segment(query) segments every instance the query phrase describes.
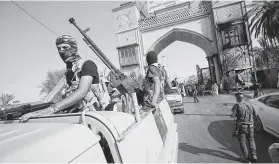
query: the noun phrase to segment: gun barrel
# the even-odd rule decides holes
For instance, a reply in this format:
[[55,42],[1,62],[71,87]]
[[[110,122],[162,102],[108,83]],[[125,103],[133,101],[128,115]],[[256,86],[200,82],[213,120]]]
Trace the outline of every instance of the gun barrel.
[[109,60],[104,54],[97,46],[86,34],[76,23],[74,18],[70,18],[69,21],[72,24],[77,28],[84,37],[85,41],[94,52],[104,63],[109,69],[115,71],[113,72],[118,72],[118,70]]
[[27,113],[36,111],[44,109],[48,107],[52,104],[54,103],[52,102],[48,102],[46,103],[42,103],[34,105],[28,104],[13,108],[9,109],[7,109],[0,111],[0,120],[13,119],[19,117],[20,117],[25,114]]
[[[111,80],[110,80],[113,84],[120,92],[122,94],[128,93],[132,93],[139,88],[138,84],[130,77],[129,77],[125,75],[112,64],[109,60],[104,54],[96,45],[90,38],[90,37],[86,35],[84,31],[77,25],[73,17],[68,21],[72,24],[77,28],[84,37],[84,40],[95,53],[104,63],[111,71],[112,75]],[[89,30],[84,30],[87,31]]]

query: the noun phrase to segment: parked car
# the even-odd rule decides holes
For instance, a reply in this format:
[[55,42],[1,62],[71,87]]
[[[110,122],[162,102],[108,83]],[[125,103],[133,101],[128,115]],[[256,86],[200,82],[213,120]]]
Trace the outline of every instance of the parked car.
[[265,131],[279,138],[279,120],[278,122],[279,116],[279,92],[275,92],[277,93],[272,93],[264,95],[254,99],[249,100],[253,106],[254,106],[258,116],[257,115],[258,118],[256,122],[255,120],[255,130],[259,132],[261,131]]
[[171,110],[173,113],[179,111],[182,113],[184,113],[183,100],[182,96],[178,88],[176,87],[172,87],[172,88],[166,91],[165,92],[166,98],[171,109]]

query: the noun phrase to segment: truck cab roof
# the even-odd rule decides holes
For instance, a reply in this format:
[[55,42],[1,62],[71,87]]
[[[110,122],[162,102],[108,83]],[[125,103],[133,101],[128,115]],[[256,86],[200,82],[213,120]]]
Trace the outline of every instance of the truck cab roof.
[[[47,116],[42,118],[31,119],[26,123],[18,123],[18,120],[14,120],[0,121],[0,163],[6,163],[10,162],[15,163],[45,162],[47,163],[51,162],[68,163],[81,155],[84,151],[94,147],[94,145],[98,144],[101,139],[98,133],[100,129],[97,130],[97,127],[92,126],[88,127],[78,122],[80,119],[81,114],[69,114],[67,118],[65,114],[64,117]],[[97,120],[108,128],[112,130],[113,135],[118,138],[130,128],[136,122],[134,117],[129,114],[121,112],[103,111],[96,112],[88,112],[87,116],[93,116],[93,120]],[[63,123],[63,119],[71,118],[72,121]],[[100,157],[91,157],[99,161]],[[99,150],[97,145],[95,149]]]
[[0,155],[0,163],[8,163],[10,162],[15,163],[40,162],[38,161],[49,162],[55,162],[68,163],[77,157],[83,152],[91,147],[95,144],[99,142],[100,138],[97,134],[92,133],[92,131],[87,127],[83,125],[79,124],[55,123],[24,123],[22,124],[0,124]]

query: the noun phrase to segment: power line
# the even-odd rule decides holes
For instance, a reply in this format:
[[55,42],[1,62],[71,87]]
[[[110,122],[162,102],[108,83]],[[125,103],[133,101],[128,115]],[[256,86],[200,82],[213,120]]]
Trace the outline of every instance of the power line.
[[[49,28],[44,24],[33,16],[20,6],[12,0],[10,1],[13,3],[19,8],[32,18],[39,23],[49,31],[54,34],[54,35],[59,36],[59,35]],[[95,58],[90,56],[91,58],[100,63],[104,65],[105,65],[103,62]],[[88,56],[85,52],[84,54],[87,56]],[[79,50],[81,50],[80,48]]]
[[54,35],[59,36],[59,35],[55,33],[55,32],[50,29],[45,25],[34,17],[21,7],[16,3],[15,2],[11,0],[12,4],[13,3],[19,8],[31,17],[36,21],[46,28],[47,29],[54,34]]

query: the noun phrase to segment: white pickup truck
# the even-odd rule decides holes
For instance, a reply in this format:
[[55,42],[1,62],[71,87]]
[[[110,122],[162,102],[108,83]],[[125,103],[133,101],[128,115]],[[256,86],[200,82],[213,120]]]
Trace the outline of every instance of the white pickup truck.
[[142,163],[176,163],[178,151],[178,138],[177,125],[166,100],[163,100],[159,105],[159,109],[153,109],[147,112],[142,113],[139,121],[136,120],[134,115],[121,112],[109,111],[89,112],[66,114],[53,115],[34,118],[29,119],[27,123],[19,123],[19,120],[10,120],[0,121],[0,163],[96,163],[129,163],[133,162]]
[[183,99],[181,93],[177,87],[172,87],[171,89],[165,90],[166,98],[167,102],[168,102],[172,112],[174,113],[178,111],[182,113],[184,113]]

